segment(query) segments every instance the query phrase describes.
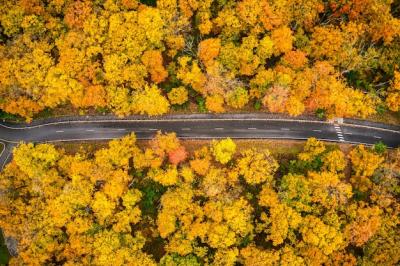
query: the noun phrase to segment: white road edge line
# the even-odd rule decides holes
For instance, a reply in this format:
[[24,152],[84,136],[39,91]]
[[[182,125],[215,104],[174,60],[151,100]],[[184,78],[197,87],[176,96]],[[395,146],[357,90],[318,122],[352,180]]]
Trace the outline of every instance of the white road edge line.
[[6,149],[6,144],[5,143],[0,141],[0,143],[3,147],[3,149],[1,153],[0,154],[0,159],[1,157],[2,156]]
[[1,165],[1,171],[3,169],[6,164],[8,160],[8,159],[12,153],[12,151],[10,151],[7,156],[3,163],[2,167]]
[[19,143],[24,141],[20,140],[22,141],[13,141],[0,138],[1,143],[2,142],[15,144],[19,144]]
[[1,153],[0,154],[0,159],[3,155],[5,151],[6,152],[7,151],[8,153],[6,158],[0,168],[0,170],[1,172],[4,168],[8,160],[8,159],[12,153],[12,149],[11,151],[8,151],[5,143],[1,141],[0,142],[3,146],[3,149]]
[[57,130],[59,131],[56,131],[56,133],[63,133],[65,131],[61,130]]
[[256,130],[258,128],[248,128],[248,130]]

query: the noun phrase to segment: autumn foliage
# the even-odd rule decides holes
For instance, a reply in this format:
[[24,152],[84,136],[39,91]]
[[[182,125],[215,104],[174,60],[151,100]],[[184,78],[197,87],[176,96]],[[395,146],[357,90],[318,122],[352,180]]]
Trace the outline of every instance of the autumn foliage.
[[[399,88],[400,26],[398,1],[362,0],[259,0],[205,0],[166,0],[148,1],[126,0],[31,0],[0,0],[0,109],[30,120],[43,110],[68,106],[80,111],[95,109],[123,116],[134,114],[159,115],[169,112],[171,105],[181,105],[188,101],[199,106],[202,111],[221,113],[234,109],[247,109],[255,104],[270,112],[288,114],[292,116],[323,111],[327,117],[366,117],[385,110],[399,111],[400,93]],[[146,102],[150,96],[152,104],[141,104],[142,100]]]
[[243,148],[229,138],[194,147],[183,145],[174,133],[166,134],[159,132],[151,141],[139,146],[134,134],[109,142],[108,146],[89,153],[82,149],[72,154],[48,144],[21,143],[14,151],[13,158],[0,175],[0,225],[9,241],[9,247],[15,256],[11,258],[10,265],[200,265],[289,265],[398,265],[400,260],[399,197],[400,150],[380,154],[362,145],[355,147],[346,155],[335,145],[327,145],[315,139],[309,139],[297,157],[287,157],[278,162],[273,154],[263,147]]

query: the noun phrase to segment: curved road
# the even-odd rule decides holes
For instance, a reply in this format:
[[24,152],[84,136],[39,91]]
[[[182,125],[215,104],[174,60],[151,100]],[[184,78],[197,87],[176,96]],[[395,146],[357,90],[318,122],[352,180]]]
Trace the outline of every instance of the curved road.
[[12,148],[21,141],[30,142],[49,142],[95,140],[107,140],[121,137],[131,132],[135,132],[138,139],[149,139],[159,130],[166,132],[176,132],[178,137],[182,138],[205,139],[230,137],[236,138],[289,139],[303,140],[312,137],[327,141],[350,143],[356,143],[373,144],[381,140],[389,147],[394,148],[400,146],[400,131],[393,129],[388,129],[371,126],[348,124],[337,124],[320,121],[285,119],[276,118],[276,119],[265,118],[259,115],[242,115],[196,115],[176,116],[172,115],[158,119],[115,119],[59,121],[51,122],[36,122],[32,125],[22,124],[15,125],[0,123],[0,143],[5,144],[5,149],[0,155],[0,171],[10,159]]

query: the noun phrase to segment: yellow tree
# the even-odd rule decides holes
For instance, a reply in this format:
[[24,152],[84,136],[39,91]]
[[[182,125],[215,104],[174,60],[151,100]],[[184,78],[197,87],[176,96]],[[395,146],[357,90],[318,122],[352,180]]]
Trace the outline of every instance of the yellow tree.
[[215,95],[207,96],[206,99],[206,108],[210,111],[218,113],[224,112],[225,110],[223,106],[224,104],[224,98],[222,95],[218,94],[213,94]]
[[218,56],[220,49],[221,46],[220,39],[216,38],[216,39],[212,38],[211,39],[207,39],[200,42],[199,45],[198,52],[198,56],[203,64],[207,67],[213,64],[214,59]]
[[160,51],[152,50],[148,50],[150,51],[145,51],[141,58],[142,63],[144,64],[147,70],[150,74],[151,76],[151,80],[156,83],[159,83],[163,81],[167,78],[168,74],[164,67],[163,66],[163,60],[162,55]]
[[322,160],[323,162],[323,169],[328,171],[337,172],[343,171],[347,165],[347,160],[346,162],[345,156],[342,151],[338,150],[334,150],[325,154]]
[[273,84],[275,77],[275,72],[270,69],[266,70],[262,69],[260,69],[256,75],[250,80],[250,93],[251,97],[259,99],[264,96],[265,93],[268,88]]
[[340,117],[357,116],[366,117],[376,112],[375,108],[377,101],[370,95],[364,94],[359,90],[350,88],[341,80],[339,75],[330,63],[325,61],[323,62],[316,62],[313,68],[314,72],[314,80],[312,84],[312,89],[306,103],[307,109],[314,111],[319,108],[326,109],[328,117],[332,117],[336,116]]
[[305,161],[310,161],[314,160],[317,156],[321,155],[325,150],[326,148],[323,142],[320,141],[315,138],[309,138],[306,143],[304,147],[303,152],[299,153],[298,156],[299,159]]
[[216,141],[214,140],[212,144],[212,150],[215,160],[223,164],[227,163],[231,160],[233,156],[236,151],[236,144],[229,138],[220,141]]
[[176,150],[181,147],[180,141],[179,140],[176,135],[176,133],[170,133],[162,134],[161,131],[158,131],[155,137],[150,141],[150,145],[155,154],[162,158],[164,158],[167,154]]
[[278,164],[267,149],[261,152],[254,149],[249,149],[241,152],[241,158],[239,158],[237,162],[237,166],[239,174],[243,176],[247,183],[254,185],[266,182],[271,183],[275,172],[278,168]]
[[240,198],[232,202],[214,201],[208,201],[204,207],[204,214],[207,218],[206,222],[207,230],[206,234],[201,239],[213,248],[227,248],[237,243],[246,236],[251,234],[253,230],[253,226],[251,220],[253,210],[250,204],[243,198]]
[[177,74],[177,78],[181,80],[183,84],[192,86],[192,88],[196,91],[200,93],[204,93],[204,85],[206,81],[206,78],[198,64],[197,60],[192,61],[190,57],[186,56],[185,56],[178,58],[179,69],[178,67]]
[[205,195],[209,197],[214,197],[218,196],[222,194],[226,191],[228,185],[228,181],[227,174],[225,170],[226,169],[221,169],[212,167],[208,171],[208,172],[205,176],[201,181],[201,188]]
[[395,112],[400,110],[400,73],[399,71],[395,71],[394,75],[394,79],[392,83],[390,89],[389,87],[389,92],[386,98],[386,103],[388,106],[390,110],[395,111]]
[[186,255],[192,252],[193,247],[191,243],[194,241],[196,237],[203,236],[205,232],[205,228],[203,222],[203,211],[201,207],[193,201],[194,192],[187,184],[179,187],[171,188],[161,197],[161,209],[158,213],[157,220],[157,227],[161,237],[171,239],[168,248],[170,252],[177,252],[181,255]]
[[108,86],[105,88],[107,95],[107,107],[109,107],[117,116],[122,117],[131,114],[132,97],[130,97],[129,93],[129,89],[125,87],[115,86]]
[[[42,144],[35,146],[31,143],[25,144],[22,143],[19,147],[15,149],[14,154],[14,162],[18,165],[19,169],[29,176],[31,178],[38,178],[48,170],[56,165],[59,159],[61,154],[52,146],[48,144]],[[38,179],[39,184],[47,179],[42,179],[40,182]]]
[[350,152],[349,156],[352,164],[352,168],[354,173],[354,175],[351,180],[354,185],[358,188],[364,191],[371,188],[371,182],[369,179],[374,173],[376,169],[380,166],[384,159],[384,158],[377,154],[372,151],[368,150],[364,145],[359,145]]
[[168,94],[168,98],[171,104],[174,104],[181,105],[188,101],[188,92],[186,88],[182,86],[181,87],[173,88],[171,90]]
[[289,95],[289,89],[285,87],[277,85],[269,89],[263,99],[263,105],[267,107],[270,112],[275,113],[282,113],[286,112],[286,107]]
[[88,1],[74,1],[76,2],[71,2],[67,7],[65,14],[64,20],[68,27],[73,28],[81,29],[85,20],[90,14],[92,10],[91,3]]
[[129,161],[132,157],[137,149],[136,144],[135,146],[136,141],[136,137],[134,133],[126,136],[121,139],[114,140],[110,141],[107,148],[98,150],[95,154],[95,160],[98,165],[102,168],[107,169],[119,169],[121,168],[127,170],[129,166]]
[[345,232],[346,236],[349,240],[352,243],[356,246],[362,246],[371,238],[377,233],[382,223],[381,218],[381,211],[378,206],[372,207],[368,207],[356,206],[355,204],[350,207],[348,212],[352,222],[346,225]]
[[169,103],[167,99],[162,95],[160,89],[154,85],[150,87],[146,85],[143,90],[137,92],[133,95],[132,102],[132,112],[142,114],[147,114],[150,116],[161,115],[167,113],[169,109]]
[[262,63],[263,62],[264,62],[273,55],[274,51],[273,49],[274,45],[273,41],[272,41],[270,36],[266,35],[261,39],[257,48],[257,54],[260,58]]
[[237,248],[232,248],[228,249],[219,249],[217,250],[212,263],[216,266],[234,266],[236,261],[239,254],[239,252]]
[[169,186],[177,184],[179,180],[178,177],[178,172],[176,166],[170,166],[165,170],[153,168],[148,172],[148,177],[161,184],[164,186]]
[[207,172],[210,166],[212,157],[211,157],[209,149],[205,146],[194,152],[194,159],[190,161],[190,166],[194,171],[195,172],[200,175],[205,175]]
[[282,53],[286,53],[292,50],[293,37],[290,28],[283,26],[272,31],[271,38],[273,42],[274,46],[274,52],[277,56],[278,55]]
[[33,115],[39,112],[44,109],[44,108],[37,103],[37,102],[32,100],[25,97],[20,97],[20,98],[3,103],[0,104],[1,108],[8,113],[17,114],[25,118],[28,122],[32,120]]
[[396,265],[400,260],[400,249],[397,244],[400,239],[398,232],[399,220],[398,219],[398,215],[394,217],[389,217],[383,220],[383,223],[379,229],[371,239],[364,245],[363,250],[365,250],[365,255],[362,259],[363,263],[383,264],[390,265]]
[[291,208],[284,204],[279,201],[278,194],[274,190],[265,185],[259,195],[259,205],[268,208],[268,215],[264,212],[262,213],[260,218],[263,223],[259,225],[258,230],[263,230],[267,235],[267,239],[272,241],[273,245],[277,246],[283,243],[288,237],[293,238],[295,229],[297,230],[301,222],[301,215],[297,212]]
[[298,50],[293,50],[295,51],[290,51],[285,54],[282,59],[283,63],[288,66],[296,70],[301,69],[307,65],[308,61],[308,59],[306,53],[302,51]]
[[288,174],[283,177],[281,183],[279,187],[280,192],[279,194],[281,201],[289,206],[299,212],[312,212],[312,190],[310,186],[310,181],[303,175]]
[[252,244],[240,250],[240,255],[243,259],[244,261],[244,265],[248,266],[255,265],[274,265],[279,263],[279,253],[275,251],[264,249],[257,248],[254,244]]
[[309,182],[308,184],[311,191],[311,201],[318,204],[320,208],[321,207],[328,209],[333,209],[340,208],[346,204],[352,196],[352,187],[351,185],[340,180],[337,173],[331,172],[322,172],[309,172],[307,177]]
[[293,95],[289,97],[287,101],[286,102],[286,109],[289,115],[293,116],[297,116],[302,114],[305,110],[305,107],[302,101],[296,96],[292,93]]
[[226,101],[228,105],[234,108],[239,109],[244,107],[249,101],[249,97],[248,92],[245,88],[239,87],[238,87],[233,90],[227,93],[226,96]]
[[300,230],[303,240],[302,240],[306,245],[317,248],[325,255],[330,255],[335,251],[340,249],[344,244],[344,237],[339,229],[326,224],[317,217],[310,215],[303,218],[303,222],[300,226]]
[[82,84],[75,79],[72,78],[59,66],[50,68],[47,74],[46,78],[44,82],[45,87],[45,91],[41,97],[39,102],[45,106],[53,108],[60,104],[65,103],[69,100],[76,94],[82,94],[83,88]]
[[99,85],[93,85],[95,86],[90,86],[83,89],[83,90],[76,94],[71,95],[70,98],[71,103],[76,107],[81,107],[85,108],[90,107],[105,107],[107,104],[107,98],[106,91],[103,86]]

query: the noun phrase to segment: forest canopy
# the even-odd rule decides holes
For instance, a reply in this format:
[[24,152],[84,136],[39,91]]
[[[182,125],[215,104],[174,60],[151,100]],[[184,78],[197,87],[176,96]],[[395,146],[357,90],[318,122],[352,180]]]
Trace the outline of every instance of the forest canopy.
[[7,113],[19,115],[29,120],[42,111],[70,105],[77,110],[95,109],[99,111],[110,111],[119,116],[134,114],[158,115],[166,113],[173,108],[184,108],[188,103],[197,104],[200,111],[224,112],[234,109],[252,108],[295,116],[305,113],[321,113],[329,117],[364,117],[387,110],[398,112],[400,108],[400,0],[163,0],[151,1],[117,0],[0,0],[0,109]]
[[385,151],[382,147],[355,146],[346,154],[336,145],[327,145],[313,138],[308,140],[302,151],[289,157],[277,159],[267,148],[240,147],[230,139],[218,140],[194,147],[182,144],[174,133],[158,134],[146,144],[138,144],[134,134],[109,142],[108,147],[85,153],[84,149],[71,153],[49,144],[21,143],[14,151],[13,159],[0,175],[0,226],[8,238],[12,238],[17,245],[9,265],[169,265],[261,266],[278,265],[398,265],[400,258],[400,210],[399,200],[400,150]]

